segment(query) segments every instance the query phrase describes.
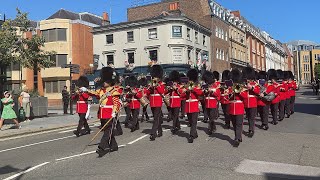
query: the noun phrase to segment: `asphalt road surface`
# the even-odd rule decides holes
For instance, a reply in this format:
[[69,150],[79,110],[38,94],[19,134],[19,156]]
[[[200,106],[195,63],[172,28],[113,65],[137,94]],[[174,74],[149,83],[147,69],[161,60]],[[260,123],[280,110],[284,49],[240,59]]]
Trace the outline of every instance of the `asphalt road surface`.
[[[187,143],[189,128],[185,125],[177,135],[172,135],[169,130],[172,122],[162,124],[165,130],[164,136],[151,142],[148,135],[153,124],[144,122],[140,124],[140,130],[132,133],[123,127],[125,134],[116,137],[118,143],[121,147],[119,151],[110,153],[99,159],[95,151],[102,134],[82,152],[93,136],[98,131],[97,124],[93,125],[91,134],[77,138],[72,134],[72,129],[62,129],[57,131],[41,133],[26,137],[19,137],[0,140],[0,179],[121,179],[181,179],[185,180],[192,179],[242,179],[246,180],[257,179],[320,179],[320,111],[319,104],[320,100],[310,94],[311,89],[303,89],[297,93],[296,104],[296,113],[290,119],[286,119],[275,126],[270,124],[270,129],[266,131],[261,130],[257,127],[254,138],[249,138],[243,135],[243,141],[238,148],[232,147],[234,135],[233,131],[223,129],[223,115],[217,122],[218,131],[209,137],[205,132],[208,125],[199,121],[198,126],[199,138],[192,144]],[[244,135],[248,130],[248,126],[244,125]],[[257,119],[257,126],[261,124]]]

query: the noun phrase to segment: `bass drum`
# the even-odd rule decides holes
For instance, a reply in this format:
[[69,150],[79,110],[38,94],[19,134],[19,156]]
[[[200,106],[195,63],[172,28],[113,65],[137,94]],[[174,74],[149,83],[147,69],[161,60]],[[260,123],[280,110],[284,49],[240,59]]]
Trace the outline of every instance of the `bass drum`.
[[145,107],[150,104],[150,103],[149,99],[145,96],[143,96],[140,100],[140,104],[144,107]]

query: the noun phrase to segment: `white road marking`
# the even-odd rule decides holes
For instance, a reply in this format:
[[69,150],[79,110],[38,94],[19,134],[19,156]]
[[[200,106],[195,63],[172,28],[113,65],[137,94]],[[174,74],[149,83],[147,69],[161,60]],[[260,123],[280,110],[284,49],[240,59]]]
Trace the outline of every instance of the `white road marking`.
[[3,180],[11,180],[16,178],[31,171],[36,169],[49,163],[51,162],[46,162],[41,164],[40,164],[36,166],[30,168],[26,170],[16,174],[5,179]]
[[30,144],[17,147],[7,149],[1,150],[0,149],[0,153],[13,150],[20,149],[25,147],[29,147],[32,146],[46,143],[60,140],[70,138],[75,136],[73,134],[72,136],[68,136],[60,138],[50,140],[34,143]]
[[[72,128],[74,129],[65,130],[65,131],[58,132],[58,134],[61,134],[74,131],[76,129]],[[97,127],[101,125],[96,124],[98,125],[95,124],[88,127]]]
[[149,135],[144,135],[128,143],[128,145],[130,145],[148,136]]
[[316,167],[307,166],[303,166],[291,164],[279,163],[260,161],[259,161],[244,159],[240,164],[235,170],[237,172],[247,174],[259,175],[263,176],[267,173],[276,174],[286,175],[307,176],[312,176],[319,177],[320,175],[320,168]]

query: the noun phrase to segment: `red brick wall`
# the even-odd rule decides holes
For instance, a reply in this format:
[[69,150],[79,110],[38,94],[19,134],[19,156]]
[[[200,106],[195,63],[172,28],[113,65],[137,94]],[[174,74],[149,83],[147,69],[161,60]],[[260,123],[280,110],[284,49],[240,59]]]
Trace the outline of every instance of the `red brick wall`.
[[72,60],[74,64],[79,64],[80,66],[80,74],[74,74],[73,77],[74,80],[79,78],[80,75],[84,74],[84,70],[90,68],[89,64],[93,64],[93,36],[91,32],[91,28],[87,26],[80,24],[73,24],[72,27]]

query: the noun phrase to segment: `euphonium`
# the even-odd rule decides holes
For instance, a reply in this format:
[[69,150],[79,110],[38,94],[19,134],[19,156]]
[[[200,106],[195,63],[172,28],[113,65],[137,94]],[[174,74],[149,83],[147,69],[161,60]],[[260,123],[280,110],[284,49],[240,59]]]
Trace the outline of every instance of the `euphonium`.
[[242,92],[244,90],[244,86],[241,84],[235,83],[232,88],[233,92],[234,93],[238,94]]

